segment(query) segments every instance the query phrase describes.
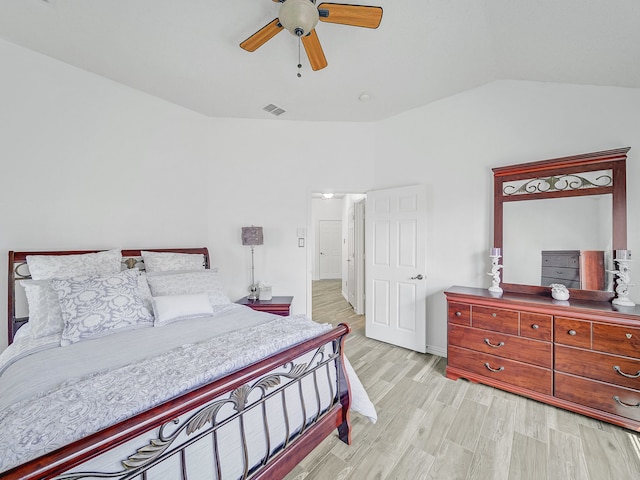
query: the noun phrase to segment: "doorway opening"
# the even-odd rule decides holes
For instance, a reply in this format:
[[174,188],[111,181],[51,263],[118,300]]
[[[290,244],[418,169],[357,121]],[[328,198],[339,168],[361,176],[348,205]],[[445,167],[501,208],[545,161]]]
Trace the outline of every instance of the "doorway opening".
[[334,194],[332,198],[325,198],[319,193],[312,193],[308,228],[309,234],[307,239],[308,243],[307,259],[308,263],[308,313],[312,316],[314,297],[314,282],[323,282],[332,283],[334,290],[338,288],[341,295],[353,310],[355,314],[363,315],[365,308],[364,222],[366,194],[358,193],[346,193]]

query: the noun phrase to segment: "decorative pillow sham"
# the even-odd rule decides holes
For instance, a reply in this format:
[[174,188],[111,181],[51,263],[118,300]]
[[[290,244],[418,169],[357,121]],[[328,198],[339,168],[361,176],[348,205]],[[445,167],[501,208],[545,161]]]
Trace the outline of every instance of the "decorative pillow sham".
[[31,335],[35,338],[39,338],[57,333],[61,334],[63,330],[64,324],[57,292],[52,287],[49,280],[24,280],[19,282],[24,287],[26,295],[29,311],[29,322]]
[[171,272],[146,275],[153,297],[160,296],[185,295],[192,294],[206,293],[212,306],[230,304],[231,302],[229,298],[223,290],[216,270],[204,270],[200,271],[196,271],[180,273]]
[[120,249],[112,250],[94,253],[67,255],[28,255],[26,258],[31,277],[35,280],[42,280],[54,278],[66,278],[83,275],[100,275],[120,272],[122,268],[122,258]]
[[161,296],[153,297],[152,301],[154,314],[154,326],[160,326],[177,321],[212,315],[214,311],[207,294],[201,293],[199,294],[176,295],[168,296]]
[[201,270],[205,269],[204,262],[204,255],[200,254],[193,254],[166,252],[161,252],[141,251],[146,272],[156,272],[177,270],[182,271]]
[[153,319],[150,302],[151,297],[149,288],[141,271],[135,270],[129,270],[110,275],[73,277],[68,279],[51,279],[51,285],[58,295],[64,323],[61,345],[66,346],[87,339],[110,334],[115,330],[128,329],[152,325]]

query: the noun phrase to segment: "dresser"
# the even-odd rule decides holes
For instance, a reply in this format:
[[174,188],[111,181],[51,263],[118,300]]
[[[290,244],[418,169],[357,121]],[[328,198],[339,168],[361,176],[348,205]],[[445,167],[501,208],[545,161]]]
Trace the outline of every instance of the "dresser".
[[557,301],[546,295],[510,293],[495,296],[485,289],[454,286],[445,292],[448,309],[448,363],[445,375],[451,379],[465,378],[471,381],[485,384],[640,432],[640,307],[614,307],[611,303],[582,300]]
[[586,251],[572,250],[541,251],[541,286],[548,286],[554,283],[564,284],[568,288],[590,290],[603,290],[605,286],[604,252],[592,250]]

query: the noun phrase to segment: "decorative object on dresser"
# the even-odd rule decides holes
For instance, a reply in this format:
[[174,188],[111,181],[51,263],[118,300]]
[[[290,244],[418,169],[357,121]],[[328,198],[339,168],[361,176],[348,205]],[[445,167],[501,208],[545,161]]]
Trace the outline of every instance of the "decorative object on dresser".
[[631,252],[628,250],[616,250],[615,262],[617,265],[617,270],[610,272],[616,275],[616,285],[615,290],[617,297],[611,302],[617,305],[624,306],[635,306],[635,303],[630,300],[628,296],[628,287],[632,285],[630,282],[630,274],[629,274],[631,259]]
[[501,256],[500,253],[500,248],[492,248],[490,252],[491,264],[492,262],[491,271],[487,274],[492,276],[492,285],[489,289],[490,292],[501,294],[503,291],[500,285],[500,270],[503,266],[498,263]]
[[559,305],[550,298],[542,295],[506,292],[498,299],[485,289],[454,286],[445,292],[448,304],[448,363],[445,375],[451,379],[465,378],[471,381],[485,384],[640,432],[640,307],[627,307],[623,313],[608,301],[572,300],[570,305]]
[[242,227],[242,232],[241,236],[243,245],[251,247],[251,284],[249,288],[250,293],[248,297],[254,301],[257,297],[257,286],[255,282],[254,248],[259,245],[263,245],[263,227],[250,226],[252,227]]
[[570,293],[566,286],[562,284],[550,284],[551,292],[551,296],[556,300],[565,301],[570,298]]
[[268,300],[251,299],[247,296],[236,301],[235,303],[247,306],[255,310],[274,314],[282,316],[286,316],[290,315],[290,307],[294,296],[275,296]]
[[563,283],[567,288],[589,290],[604,290],[606,281],[605,274],[605,251],[557,250],[541,252],[541,286],[549,286],[553,283]]

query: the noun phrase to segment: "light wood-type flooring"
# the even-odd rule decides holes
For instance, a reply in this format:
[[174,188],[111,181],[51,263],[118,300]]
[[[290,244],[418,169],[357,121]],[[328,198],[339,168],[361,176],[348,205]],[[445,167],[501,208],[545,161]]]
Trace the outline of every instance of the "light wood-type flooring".
[[374,425],[358,413],[352,413],[352,446],[347,446],[332,434],[287,476],[286,480],[316,480],[424,479],[447,480],[463,479],[508,480],[640,480],[640,437],[637,433],[486,386],[462,380],[452,381],[444,376],[446,358],[413,352],[364,337],[364,317],[356,315],[340,293],[340,280],[321,280],[313,284],[313,317],[318,322],[348,323],[354,328],[346,342],[345,352],[377,408],[378,422]]

